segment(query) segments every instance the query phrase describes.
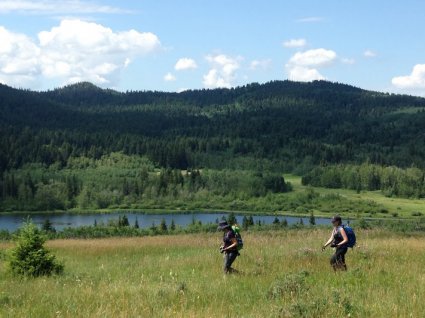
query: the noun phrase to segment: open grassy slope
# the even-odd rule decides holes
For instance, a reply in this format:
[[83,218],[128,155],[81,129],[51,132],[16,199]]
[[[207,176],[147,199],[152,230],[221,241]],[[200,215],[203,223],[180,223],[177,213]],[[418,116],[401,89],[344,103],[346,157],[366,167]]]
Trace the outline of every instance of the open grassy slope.
[[[11,277],[7,274],[4,261],[0,260],[0,317],[349,317],[422,317],[425,310],[425,240],[421,237],[403,237],[378,230],[358,231],[358,247],[347,254],[349,272],[334,274],[327,263],[332,251],[320,252],[321,243],[327,239],[329,233],[326,229],[298,230],[244,233],[245,245],[242,255],[234,264],[241,274],[224,277],[221,270],[221,256],[218,252],[220,233],[192,235],[92,240],[63,240],[49,241],[47,245],[65,264],[64,276],[33,279],[22,279]],[[1,254],[11,244],[4,242],[0,247]]]
[[[320,195],[321,198],[328,196],[332,197],[330,204],[335,206],[342,205],[335,199],[339,198],[353,203],[357,203],[362,206],[378,206],[380,212],[370,216],[374,217],[393,218],[394,216],[404,218],[411,218],[412,214],[416,214],[419,212],[425,215],[425,199],[411,199],[391,197],[387,197],[380,191],[362,191],[359,193],[353,190],[345,189],[331,189],[327,188],[303,186],[301,183],[301,177],[287,174],[289,175],[285,175],[285,180],[291,183],[294,191],[285,195],[289,197],[304,193],[310,189]],[[326,215],[326,210],[329,210],[329,205],[323,204],[322,209],[319,206],[314,208],[316,215]],[[345,213],[342,211],[338,213],[351,217],[356,216],[351,213],[351,208]]]

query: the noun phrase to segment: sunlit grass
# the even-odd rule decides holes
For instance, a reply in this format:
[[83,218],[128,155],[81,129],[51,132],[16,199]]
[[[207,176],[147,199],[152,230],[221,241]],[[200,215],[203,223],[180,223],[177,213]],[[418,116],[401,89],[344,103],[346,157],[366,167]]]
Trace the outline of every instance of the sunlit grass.
[[[221,273],[222,260],[218,250],[221,233],[137,238],[119,238],[95,240],[57,240],[48,242],[47,246],[65,263],[65,272],[62,276],[32,279],[21,279],[9,276],[6,271],[4,261],[0,261],[0,317],[286,317],[421,317],[425,311],[425,253],[425,240],[421,237],[404,237],[378,230],[358,232],[359,246],[347,254],[348,272],[335,274],[331,271],[328,261],[331,251],[320,252],[320,247],[330,234],[324,229],[312,230],[297,230],[244,233],[245,247],[235,264],[240,274],[226,277]],[[2,252],[12,243],[1,243],[0,248]]]
[[422,212],[425,216],[425,200],[421,199],[409,199],[403,198],[387,197],[380,191],[362,191],[359,193],[353,190],[343,189],[332,189],[317,187],[309,187],[301,185],[301,177],[299,176],[289,174],[285,176],[285,180],[290,182],[293,186],[293,192],[286,195],[288,196],[295,195],[298,193],[302,193],[308,189],[312,189],[321,195],[337,194],[349,200],[361,202],[373,202],[381,206],[388,212],[376,216],[392,218],[395,213],[399,217],[412,217],[412,213]]

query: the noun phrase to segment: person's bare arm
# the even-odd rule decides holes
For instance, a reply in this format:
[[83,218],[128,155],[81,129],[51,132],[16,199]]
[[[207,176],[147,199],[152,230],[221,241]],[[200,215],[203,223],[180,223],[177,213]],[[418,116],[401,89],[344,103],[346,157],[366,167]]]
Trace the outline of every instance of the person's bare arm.
[[232,238],[231,241],[233,243],[224,249],[223,250],[223,251],[227,251],[232,249],[236,247],[237,247],[238,244],[236,238]]
[[328,245],[332,243],[334,235],[334,230],[333,230],[329,239],[322,247],[322,250],[324,250]]

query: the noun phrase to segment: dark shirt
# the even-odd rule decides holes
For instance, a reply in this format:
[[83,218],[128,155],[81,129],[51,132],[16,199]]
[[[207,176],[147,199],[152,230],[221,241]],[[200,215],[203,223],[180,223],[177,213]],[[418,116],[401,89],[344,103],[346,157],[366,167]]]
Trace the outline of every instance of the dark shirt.
[[[223,238],[224,248],[225,248],[233,244],[236,239],[235,233],[232,231],[228,231],[224,233]],[[235,247],[229,250],[230,251],[237,251],[237,246],[235,246]]]
[[334,244],[336,244],[336,245],[340,243],[344,240],[342,235],[341,233],[341,229],[344,227],[340,226],[339,226],[334,233]]

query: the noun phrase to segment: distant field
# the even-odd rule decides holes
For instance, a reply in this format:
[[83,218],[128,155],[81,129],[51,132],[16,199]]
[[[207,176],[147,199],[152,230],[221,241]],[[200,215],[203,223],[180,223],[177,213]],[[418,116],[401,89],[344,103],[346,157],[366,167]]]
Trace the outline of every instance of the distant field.
[[[382,207],[378,210],[382,211],[373,216],[389,218],[395,217],[410,218],[414,214],[419,212],[425,216],[425,199],[408,199],[391,197],[387,197],[380,191],[362,191],[359,193],[353,190],[341,189],[333,189],[314,187],[309,188],[323,196],[335,194],[339,195],[343,198],[350,200],[366,206],[372,203]],[[291,193],[287,194],[288,196],[304,192],[310,187],[303,186],[301,183],[301,177],[293,175],[285,175],[285,180],[292,183],[294,191]],[[349,216],[353,216],[350,210],[345,213],[341,213]],[[320,214],[325,212],[320,210],[316,211]]]
[[[31,279],[20,279],[11,277],[6,273],[4,257],[0,257],[0,317],[422,317],[425,310],[425,241],[423,237],[405,237],[378,230],[358,231],[358,247],[347,254],[348,272],[335,274],[331,271],[328,261],[331,251],[320,252],[320,247],[330,234],[325,229],[305,230],[296,230],[244,233],[245,247],[234,266],[241,271],[238,275],[224,277],[221,270],[221,256],[218,252],[220,233],[173,236],[92,240],[63,240],[49,241],[47,245],[65,264],[65,275],[58,277]],[[0,243],[1,256],[10,243]]]

